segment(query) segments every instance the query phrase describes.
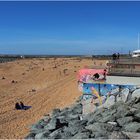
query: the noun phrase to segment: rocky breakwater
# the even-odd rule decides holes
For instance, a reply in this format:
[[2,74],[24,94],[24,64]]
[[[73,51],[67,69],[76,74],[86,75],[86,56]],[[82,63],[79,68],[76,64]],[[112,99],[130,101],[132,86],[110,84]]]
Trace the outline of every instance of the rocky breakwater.
[[91,138],[110,139],[136,139],[140,138],[140,92],[138,92],[138,91],[134,93],[134,98],[133,96],[126,102],[121,101],[121,100],[108,107],[102,107],[97,109],[93,112],[85,116],[82,116],[82,108],[81,99],[80,99],[72,106],[68,108],[62,109],[64,110],[57,109],[53,110],[53,111],[50,117],[48,116],[44,116],[44,118],[40,120],[40,121],[33,125],[31,127],[30,134],[24,139],[87,139]]

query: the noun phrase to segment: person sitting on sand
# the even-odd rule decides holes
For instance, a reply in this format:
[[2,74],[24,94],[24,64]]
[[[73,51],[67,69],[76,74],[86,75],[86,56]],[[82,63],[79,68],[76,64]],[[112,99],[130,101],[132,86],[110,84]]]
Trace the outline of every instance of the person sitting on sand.
[[20,102],[21,109],[24,109],[25,107],[23,103],[24,102]]
[[18,109],[16,110],[21,109],[22,109],[19,103],[17,102],[15,105],[15,109]]
[[15,105],[15,109],[20,110],[26,110],[30,108],[32,107],[30,106],[26,106],[22,103],[24,102],[20,102],[20,104],[17,102]]

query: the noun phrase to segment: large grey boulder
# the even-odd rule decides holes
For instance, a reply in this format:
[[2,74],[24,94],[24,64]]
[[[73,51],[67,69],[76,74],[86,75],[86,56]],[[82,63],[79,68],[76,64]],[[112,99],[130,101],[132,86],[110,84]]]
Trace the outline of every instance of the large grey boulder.
[[109,134],[110,134],[110,132],[104,131],[100,131],[96,132],[93,132],[92,136],[93,134],[94,136],[94,138],[97,139],[107,139]]
[[129,123],[125,125],[124,125],[123,129],[124,131],[133,132],[140,132],[140,123],[136,122],[133,122]]
[[104,110],[105,109],[101,108],[97,110],[96,111],[91,113],[84,117],[85,118],[83,119],[88,121],[87,125],[92,124],[95,122],[97,122],[102,119],[102,115],[101,115]]
[[124,125],[129,123],[133,121],[134,120],[132,116],[128,116],[130,117],[125,117],[117,119],[117,124],[118,122],[119,126],[124,126]]
[[111,97],[107,98],[106,102],[101,106],[104,107],[109,108],[111,106],[115,103],[115,96],[111,95],[113,96],[109,96]]
[[78,132],[77,134],[72,137],[72,139],[89,139],[91,136],[91,132],[90,131],[86,131],[84,132]]
[[35,137],[35,139],[44,139],[48,138],[48,137],[51,132],[49,131],[44,131],[44,132],[36,134]]
[[44,126],[39,123],[35,123],[37,124],[34,124],[30,127],[31,131],[31,132],[37,134],[35,133],[39,133],[43,131],[44,131]]
[[74,114],[82,114],[82,104],[80,103],[78,104],[73,105],[70,109],[73,115]]
[[129,137],[127,135],[120,131],[121,132],[117,131],[113,131],[111,134],[111,135],[108,136],[108,139],[129,139]]
[[59,111],[61,110],[57,108],[53,110],[51,114],[53,115],[51,116],[58,116],[61,111]]
[[117,110],[115,114],[114,115],[116,119],[123,118],[121,117],[129,116],[133,115],[134,112],[131,111],[130,107],[125,104],[124,103],[119,105],[118,103],[120,102],[117,102],[116,105],[116,110]]
[[130,132],[122,131],[123,133],[127,135],[130,139],[138,139],[139,140],[140,138],[140,133]]
[[48,137],[50,139],[61,139],[62,137],[62,128],[58,129],[54,131],[51,133],[50,134]]
[[114,125],[105,123],[100,123],[96,122],[98,123],[91,124],[85,127],[86,129],[91,131],[94,132],[101,132],[99,131],[108,132],[113,132],[114,131],[116,127]]
[[129,90],[130,89],[126,88],[125,89],[121,91],[121,93],[116,96],[117,100],[117,102],[120,101],[126,102],[129,94]]
[[24,138],[27,139],[35,139],[35,135],[37,134],[34,133],[30,133]]
[[140,122],[140,110],[139,113],[135,114],[135,116]]
[[140,96],[140,89],[136,89],[132,94],[132,98],[136,97],[139,98]]
[[53,117],[50,121],[44,128],[44,129],[49,130],[55,129],[56,128],[56,124],[57,118],[55,117]]
[[139,109],[140,107],[140,103],[136,103],[138,104],[134,104],[133,107]]
[[59,116],[63,116],[68,117],[71,113],[72,115],[72,109],[70,108],[64,108],[64,110],[63,108],[59,114]]
[[[82,105],[79,100],[75,105],[73,105],[69,108],[61,109],[63,110],[57,109],[53,110],[52,115],[50,116],[46,116],[35,124],[33,125],[32,125],[30,134],[25,138],[28,139],[87,139],[91,138],[102,139],[126,139],[133,138],[132,134],[128,136],[128,135],[123,132],[129,133],[132,132],[137,133],[135,132],[140,132],[140,110],[139,112],[140,104],[140,98],[136,97],[131,99],[126,102],[125,101],[126,97],[115,103],[115,98],[113,96],[109,99],[113,98],[114,99],[114,100],[111,106],[109,102],[107,107],[101,106],[103,107],[96,108],[96,110],[95,111],[91,113],[86,115],[82,115]],[[82,119],[79,118],[82,116]]]
[[79,114],[73,115],[71,114],[65,119],[69,121],[80,120],[80,118]]
[[78,120],[74,120],[74,121],[69,122],[69,126],[68,127],[64,127],[64,133],[66,133],[72,136],[73,136],[78,133],[83,131],[84,130],[86,129],[84,127],[86,126],[87,122],[86,120],[80,120],[82,121]]
[[112,121],[112,122],[115,121],[115,116],[113,115],[117,112],[116,109],[110,109],[106,110],[106,111],[102,113],[102,118],[97,122],[103,122],[104,123]]

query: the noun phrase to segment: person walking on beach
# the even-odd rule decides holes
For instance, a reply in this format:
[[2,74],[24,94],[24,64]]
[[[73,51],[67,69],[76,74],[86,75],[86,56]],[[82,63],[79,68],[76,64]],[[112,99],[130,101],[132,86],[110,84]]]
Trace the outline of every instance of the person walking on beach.
[[118,61],[120,58],[120,54],[118,52],[117,57]]
[[116,60],[117,56],[115,52],[112,56],[113,60]]
[[113,63],[116,63],[117,58],[117,54],[115,53],[112,55]]
[[106,80],[106,77],[107,71],[108,70],[104,69],[104,73],[103,74],[104,78],[102,79]]

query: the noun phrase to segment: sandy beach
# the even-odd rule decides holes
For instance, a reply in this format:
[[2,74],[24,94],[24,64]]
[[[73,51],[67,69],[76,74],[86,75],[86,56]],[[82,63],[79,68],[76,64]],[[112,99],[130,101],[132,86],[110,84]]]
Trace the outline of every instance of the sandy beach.
[[[96,65],[104,65],[106,62],[106,60],[96,60],[93,61],[89,59],[85,59],[81,60],[73,58],[59,58],[55,59],[52,58],[48,59],[29,59],[17,60],[17,61],[0,64],[0,123],[0,138],[4,139],[5,138],[16,138],[16,139],[25,137],[29,131],[29,127],[34,123],[40,119],[46,114],[51,112],[55,108],[63,108],[72,105],[81,94],[78,90],[76,78],[77,71],[82,68],[86,66],[92,65],[96,61]],[[24,111],[14,110],[15,103],[21,101],[26,105],[33,106],[28,110]]]

